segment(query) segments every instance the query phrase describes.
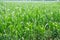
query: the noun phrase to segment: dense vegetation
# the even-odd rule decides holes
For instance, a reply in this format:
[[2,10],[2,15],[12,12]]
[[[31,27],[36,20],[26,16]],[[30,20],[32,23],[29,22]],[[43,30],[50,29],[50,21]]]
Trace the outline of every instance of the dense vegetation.
[[49,39],[54,40],[58,40],[59,39],[60,40],[60,3],[58,2],[50,2],[44,3],[42,2],[38,3],[40,2],[32,3],[34,2],[27,3],[29,2],[25,3],[20,2],[22,3],[16,2],[12,2],[8,3],[10,2],[4,2],[6,3],[2,2],[4,3],[0,2],[0,40],[51,40]]

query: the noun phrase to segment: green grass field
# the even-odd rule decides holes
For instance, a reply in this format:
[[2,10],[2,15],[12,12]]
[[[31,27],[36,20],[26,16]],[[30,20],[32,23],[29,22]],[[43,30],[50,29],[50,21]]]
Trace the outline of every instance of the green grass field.
[[28,3],[24,2],[19,3],[21,2],[0,2],[0,40],[60,40],[60,3],[58,2],[35,2],[37,3],[31,2],[26,2]]

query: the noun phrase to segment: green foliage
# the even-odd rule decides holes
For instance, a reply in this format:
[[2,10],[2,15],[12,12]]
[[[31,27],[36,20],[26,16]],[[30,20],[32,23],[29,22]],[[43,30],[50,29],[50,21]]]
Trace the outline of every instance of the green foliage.
[[8,2],[10,3],[6,2],[2,3],[1,1],[0,6],[0,40],[52,40],[50,39],[55,40],[59,39],[60,40],[59,37],[60,39],[60,3],[59,2],[47,3],[49,2],[45,3],[43,3],[41,2],[42,3],[37,2],[39,3],[35,2],[37,3],[31,3],[33,2],[29,3],[21,3],[17,2],[19,3],[15,2]]

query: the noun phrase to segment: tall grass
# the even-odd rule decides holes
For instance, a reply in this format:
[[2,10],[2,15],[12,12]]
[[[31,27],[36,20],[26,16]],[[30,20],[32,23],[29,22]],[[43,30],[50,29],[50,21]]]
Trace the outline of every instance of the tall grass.
[[24,3],[20,2],[22,3],[16,2],[4,2],[2,3],[1,1],[0,6],[0,40],[58,40],[59,39],[60,40],[60,3],[58,2],[51,2],[53,3],[49,2],[45,3],[44,2],[42,3],[43,2],[38,3],[40,2],[32,3],[34,2],[26,3],[22,2]]

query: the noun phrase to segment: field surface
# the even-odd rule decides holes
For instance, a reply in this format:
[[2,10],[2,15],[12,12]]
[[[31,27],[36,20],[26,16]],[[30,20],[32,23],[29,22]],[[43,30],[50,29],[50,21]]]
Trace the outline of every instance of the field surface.
[[0,40],[60,40],[60,2],[0,2]]

